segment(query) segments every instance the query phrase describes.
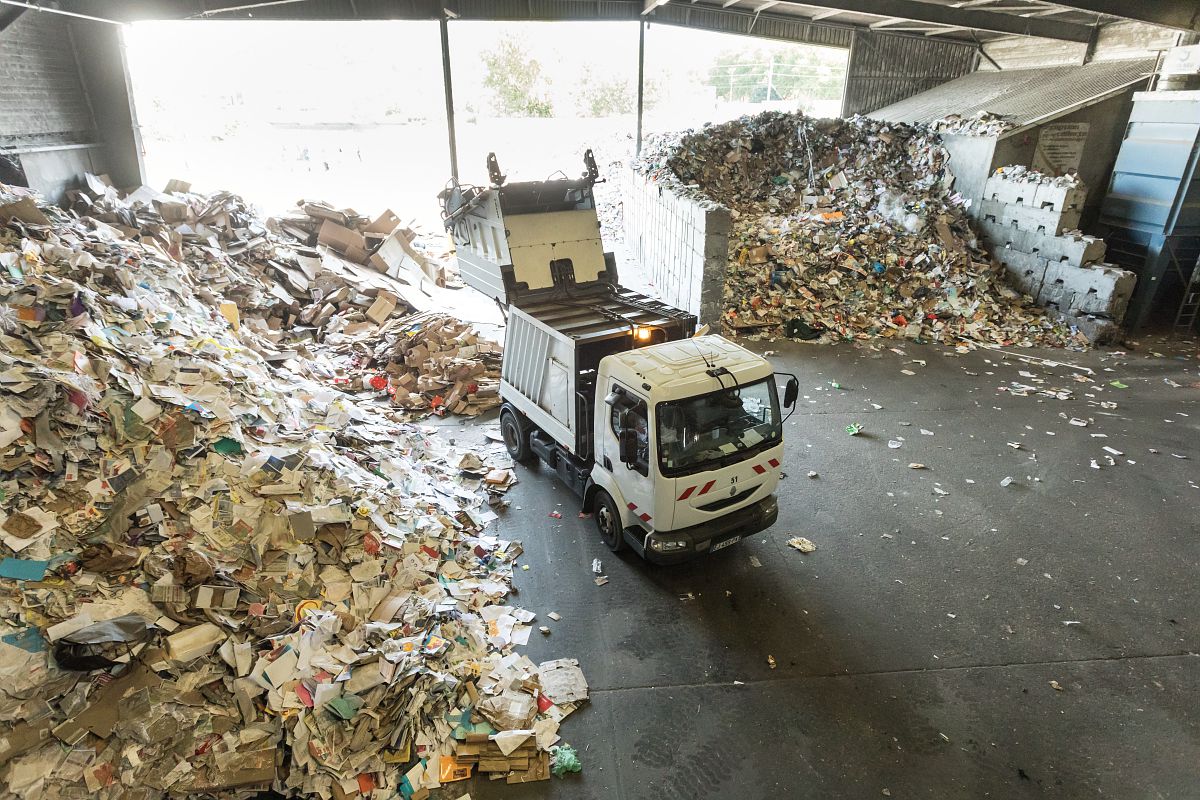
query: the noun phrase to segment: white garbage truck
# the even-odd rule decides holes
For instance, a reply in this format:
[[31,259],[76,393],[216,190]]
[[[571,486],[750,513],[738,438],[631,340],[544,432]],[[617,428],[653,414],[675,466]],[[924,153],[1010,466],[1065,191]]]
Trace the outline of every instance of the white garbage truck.
[[628,546],[653,563],[673,563],[725,548],[774,524],[779,513],[774,492],[781,476],[783,453],[781,408],[795,408],[797,379],[789,375],[780,404],[776,373],[765,359],[717,335],[696,335],[695,316],[619,285],[613,253],[604,253],[592,189],[599,175],[589,150],[582,178],[506,183],[493,154],[488,159],[491,186],[475,187],[453,183],[441,194],[447,230],[453,234],[462,280],[495,299],[506,312],[500,422],[504,443],[516,462],[542,461],[581,498],[583,511],[592,513],[602,539],[614,552]]

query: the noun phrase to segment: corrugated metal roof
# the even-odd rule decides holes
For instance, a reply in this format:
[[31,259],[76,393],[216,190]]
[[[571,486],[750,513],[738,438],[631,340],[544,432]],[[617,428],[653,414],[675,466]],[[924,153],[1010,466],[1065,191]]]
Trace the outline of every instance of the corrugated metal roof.
[[983,111],[1009,118],[1021,126],[1058,117],[1094,100],[1144,80],[1155,68],[1156,58],[1149,58],[1022,70],[975,72],[870,113],[870,117],[893,122],[928,123],[951,114],[970,116]]
[[974,71],[978,58],[976,45],[961,42],[935,41],[923,36],[920,40],[890,34],[860,31],[856,35],[848,66],[843,110],[843,114],[862,113],[917,94]]

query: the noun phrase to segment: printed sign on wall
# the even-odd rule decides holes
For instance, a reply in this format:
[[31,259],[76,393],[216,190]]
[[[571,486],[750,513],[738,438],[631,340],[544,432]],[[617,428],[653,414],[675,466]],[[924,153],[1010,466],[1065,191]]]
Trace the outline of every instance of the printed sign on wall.
[[1089,123],[1051,123],[1041,129],[1031,167],[1037,170],[1050,175],[1058,176],[1079,168],[1090,127]]

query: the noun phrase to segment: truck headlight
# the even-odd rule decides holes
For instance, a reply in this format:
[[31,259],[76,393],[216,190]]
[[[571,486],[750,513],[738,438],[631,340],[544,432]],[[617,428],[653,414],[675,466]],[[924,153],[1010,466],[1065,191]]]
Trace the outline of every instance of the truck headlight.
[[660,552],[668,552],[686,549],[690,546],[686,540],[665,540],[651,539],[650,544],[651,549]]

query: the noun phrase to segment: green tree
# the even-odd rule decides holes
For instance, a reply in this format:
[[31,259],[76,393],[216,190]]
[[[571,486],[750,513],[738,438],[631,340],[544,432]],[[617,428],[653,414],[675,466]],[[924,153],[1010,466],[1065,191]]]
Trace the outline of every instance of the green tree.
[[840,97],[845,77],[845,62],[843,54],[815,48],[799,48],[785,51],[761,50],[726,50],[718,55],[704,83],[713,87],[720,98],[733,101],[761,102],[771,100],[793,101],[799,104],[804,101],[836,99]]
[[[600,118],[637,113],[637,87],[636,78],[607,77],[597,76],[590,66],[585,66],[579,80],[579,88],[573,93],[579,116]],[[664,94],[663,81],[656,76],[647,76],[645,80],[643,102],[645,111],[652,110]]]
[[548,81],[542,74],[541,64],[535,59],[526,57],[522,43],[512,39],[504,39],[493,49],[484,53],[482,57],[487,73],[482,83],[491,95],[491,102],[495,112],[503,116],[528,117],[549,117],[553,115],[553,106],[548,95]]
[[610,116],[636,113],[637,90],[635,81],[613,76],[605,77],[596,74],[588,65],[581,73],[578,87],[575,92],[575,99],[581,116],[602,118]]

